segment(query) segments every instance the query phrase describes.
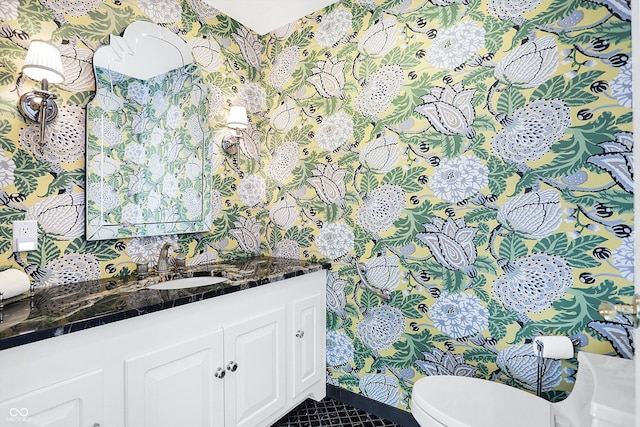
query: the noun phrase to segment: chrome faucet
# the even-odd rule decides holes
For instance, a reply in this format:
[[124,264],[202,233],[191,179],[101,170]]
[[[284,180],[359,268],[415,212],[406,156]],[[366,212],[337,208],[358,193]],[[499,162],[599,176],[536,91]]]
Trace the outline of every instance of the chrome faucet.
[[161,275],[168,273],[168,252],[170,248],[176,251],[180,250],[178,243],[165,243],[161,249],[159,255],[156,269],[157,273]]

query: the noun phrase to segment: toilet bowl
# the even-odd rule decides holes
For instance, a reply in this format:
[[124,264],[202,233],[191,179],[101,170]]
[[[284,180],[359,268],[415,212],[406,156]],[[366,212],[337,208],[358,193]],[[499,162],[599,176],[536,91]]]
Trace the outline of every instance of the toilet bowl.
[[579,365],[574,389],[564,401],[552,403],[525,391],[496,382],[461,376],[430,376],[418,380],[413,387],[411,409],[412,414],[421,427],[619,427],[634,427],[635,386],[634,363],[630,360],[583,352],[578,352]]

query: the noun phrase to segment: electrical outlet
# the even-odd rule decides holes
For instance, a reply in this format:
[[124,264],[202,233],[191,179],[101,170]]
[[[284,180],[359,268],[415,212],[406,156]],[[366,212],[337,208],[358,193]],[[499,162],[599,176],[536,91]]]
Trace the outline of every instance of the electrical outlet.
[[17,252],[37,250],[38,246],[38,225],[36,220],[30,220],[26,221],[13,221],[13,251]]

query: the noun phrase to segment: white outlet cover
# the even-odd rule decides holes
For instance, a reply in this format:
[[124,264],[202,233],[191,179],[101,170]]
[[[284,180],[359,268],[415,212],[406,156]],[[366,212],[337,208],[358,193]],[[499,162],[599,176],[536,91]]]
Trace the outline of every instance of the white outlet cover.
[[36,220],[27,220],[23,221],[13,221],[13,252],[19,252],[37,250],[38,248],[38,225]]

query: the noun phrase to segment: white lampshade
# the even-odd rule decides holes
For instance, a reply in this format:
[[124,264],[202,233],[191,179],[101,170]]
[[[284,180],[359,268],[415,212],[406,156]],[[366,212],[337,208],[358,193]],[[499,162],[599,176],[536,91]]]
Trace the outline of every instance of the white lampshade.
[[61,56],[59,49],[51,43],[39,40],[34,40],[30,44],[22,70],[25,75],[36,81],[41,81],[46,78],[49,83],[55,84],[64,82],[64,74],[62,65]]
[[227,122],[227,127],[235,129],[246,129],[248,125],[248,120],[246,110],[243,106],[232,106],[230,109]]

